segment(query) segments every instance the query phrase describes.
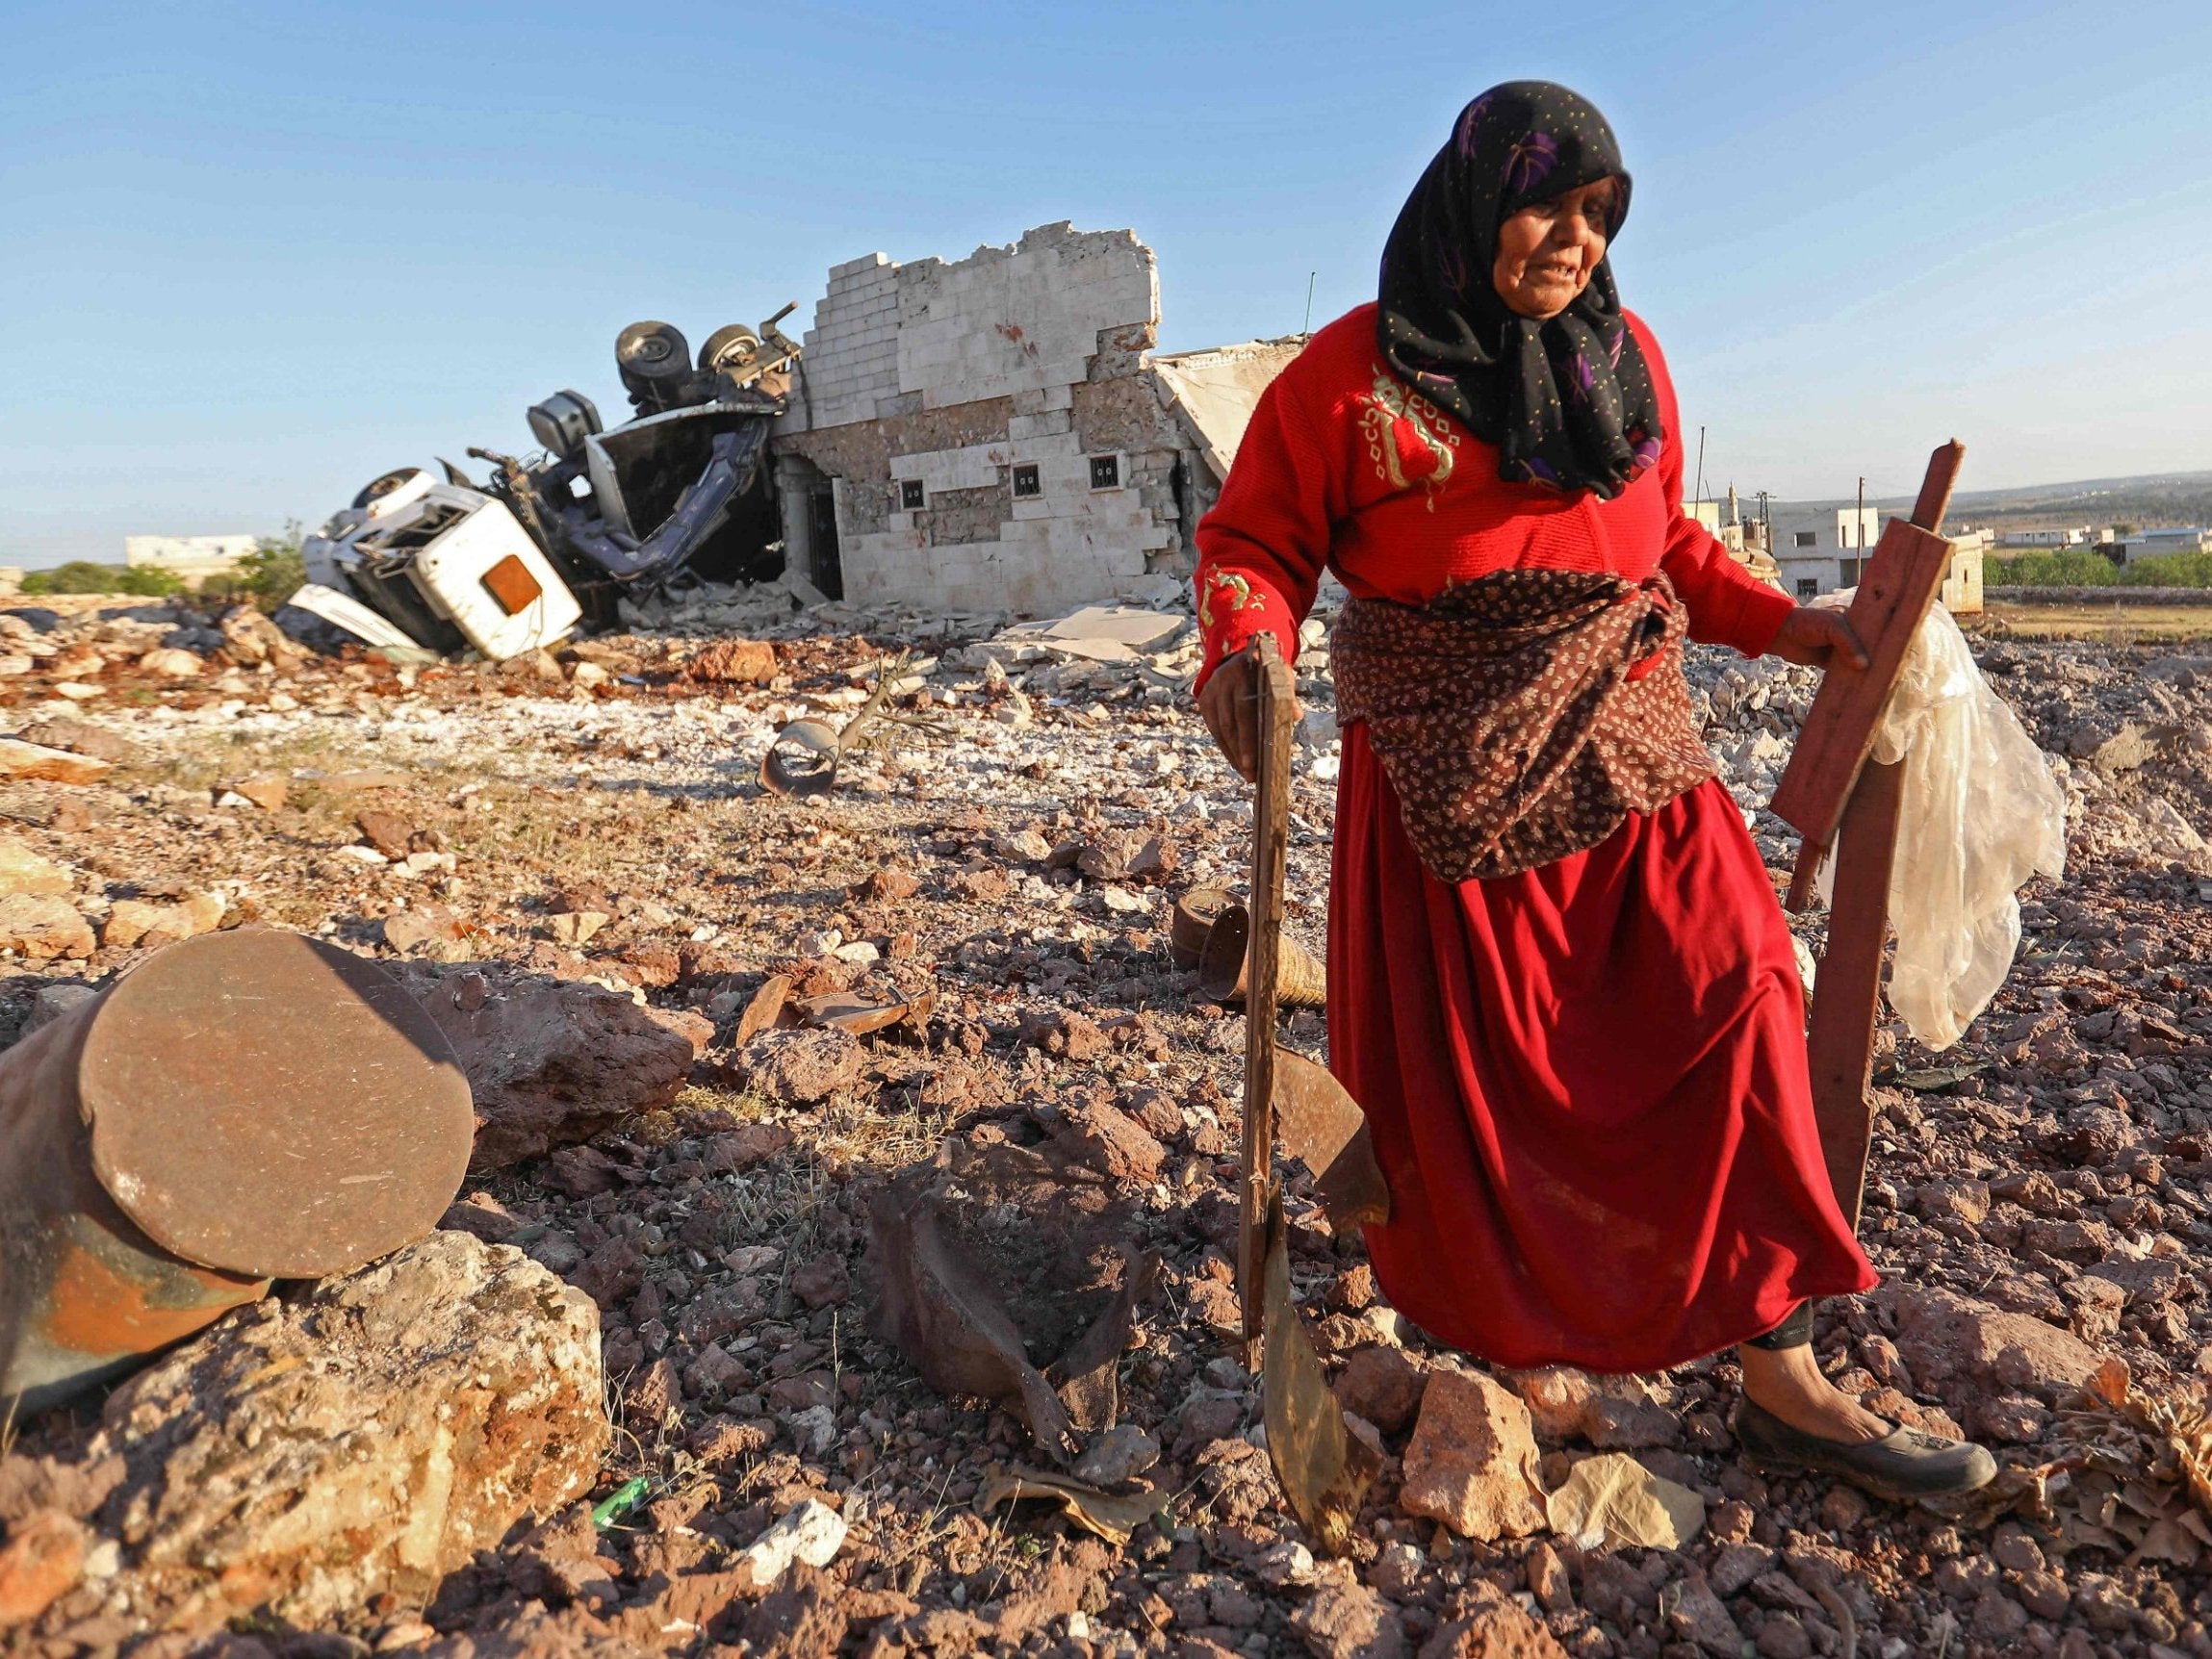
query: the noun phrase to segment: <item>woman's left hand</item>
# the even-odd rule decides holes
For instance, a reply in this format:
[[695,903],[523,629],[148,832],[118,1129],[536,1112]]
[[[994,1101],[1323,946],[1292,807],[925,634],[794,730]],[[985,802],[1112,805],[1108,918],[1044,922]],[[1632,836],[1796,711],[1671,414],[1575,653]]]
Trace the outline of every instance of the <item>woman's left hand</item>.
[[1769,649],[1770,652],[1795,664],[1830,669],[1841,661],[1863,670],[1868,666],[1868,653],[1843,612],[1837,609],[1800,605],[1783,623]]

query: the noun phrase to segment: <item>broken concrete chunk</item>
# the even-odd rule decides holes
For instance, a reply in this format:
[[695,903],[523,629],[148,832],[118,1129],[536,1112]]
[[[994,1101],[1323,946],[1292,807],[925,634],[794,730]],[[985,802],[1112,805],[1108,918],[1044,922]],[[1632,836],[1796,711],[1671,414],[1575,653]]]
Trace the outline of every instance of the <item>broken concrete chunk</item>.
[[197,676],[207,667],[202,658],[191,651],[171,648],[159,648],[140,655],[136,666],[143,672],[164,677],[186,678]]
[[1290,1626],[1317,1659],[1403,1659],[1411,1651],[1395,1608],[1376,1592],[1353,1581],[1331,1581],[1325,1584],[1290,1616]]
[[1073,1060],[1094,1059],[1108,1051],[1112,1042],[1098,1024],[1084,1014],[1065,1009],[1050,1009],[1024,1016],[1022,1039],[1049,1055]]
[[119,1455],[128,1469],[103,1519],[130,1552],[126,1588],[140,1611],[167,1610],[190,1628],[207,1629],[258,1606],[299,1625],[323,1625],[385,1594],[421,1606],[442,1578],[528,1517],[553,1515],[588,1492],[611,1435],[603,1408],[599,1320],[589,1299],[513,1249],[441,1231],[368,1268],[320,1285],[297,1300],[267,1300],[177,1351],[116,1392],[90,1456]]
[[1377,1344],[1352,1349],[1332,1388],[1344,1409],[1370,1421],[1386,1436],[1396,1436],[1415,1420],[1428,1378],[1425,1369],[1402,1349]]
[[1547,1524],[1535,1472],[1539,1459],[1528,1408],[1488,1375],[1441,1369],[1430,1376],[1424,1391],[1416,1428],[1404,1453],[1402,1503],[1409,1512],[1438,1519],[1460,1535],[1487,1542],[1537,1532]]
[[1149,1185],[1158,1179],[1167,1155],[1165,1148],[1140,1125],[1108,1102],[1089,1100],[1070,1111],[1063,1121],[1062,1133],[1073,1155],[1115,1179]]
[[555,912],[549,917],[550,931],[557,943],[573,949],[586,944],[608,924],[611,918],[608,914],[596,910]]
[[229,786],[229,790],[262,810],[274,811],[284,806],[289,797],[289,781],[283,775],[274,773],[260,773],[235,780]]
[[776,1521],[739,1559],[750,1571],[755,1585],[764,1587],[776,1583],[796,1560],[820,1569],[834,1559],[846,1538],[848,1526],[842,1516],[818,1499],[809,1498]]
[[450,908],[432,900],[414,904],[405,909],[396,910],[382,919],[381,928],[384,943],[393,950],[403,954],[429,946],[453,944],[461,937],[458,919]]
[[1157,1465],[1162,1450],[1154,1437],[1136,1424],[1120,1424],[1095,1437],[1071,1469],[1077,1479],[1101,1487],[1119,1486]]

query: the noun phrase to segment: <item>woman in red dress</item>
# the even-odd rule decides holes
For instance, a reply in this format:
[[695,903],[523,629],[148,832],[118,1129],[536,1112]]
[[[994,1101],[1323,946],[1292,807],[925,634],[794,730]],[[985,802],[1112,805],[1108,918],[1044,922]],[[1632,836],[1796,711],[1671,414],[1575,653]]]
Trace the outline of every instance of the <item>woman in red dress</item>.
[[1766,870],[1695,731],[1681,665],[1682,636],[1811,664],[1864,653],[1838,613],[1802,607],[1747,574],[1683,508],[1680,419],[1658,342],[1619,302],[1605,253],[1626,216],[1631,186],[1608,123],[1584,99],[1548,82],[1495,87],[1468,106],[1403,208],[1385,248],[1378,298],[1323,328],[1261,398],[1221,499],[1199,527],[1200,707],[1232,764],[1250,776],[1255,734],[1241,652],[1266,632],[1290,654],[1325,567],[1353,595],[1334,640],[1343,748],[1330,896],[1328,1023],[1332,1069],[1365,1110],[1394,1212],[1367,1235],[1376,1278],[1395,1306],[1436,1338],[1506,1366],[1564,1363],[1612,1372],[1660,1369],[1736,1343],[1744,1380],[1737,1437],[1762,1462],[1831,1471],[1892,1496],[1971,1490],[1994,1473],[1986,1451],[1884,1422],[1826,1382],[1810,1350],[1813,1298],[1866,1290],[1876,1280],[1831,1193],[1813,1115],[1794,954]]

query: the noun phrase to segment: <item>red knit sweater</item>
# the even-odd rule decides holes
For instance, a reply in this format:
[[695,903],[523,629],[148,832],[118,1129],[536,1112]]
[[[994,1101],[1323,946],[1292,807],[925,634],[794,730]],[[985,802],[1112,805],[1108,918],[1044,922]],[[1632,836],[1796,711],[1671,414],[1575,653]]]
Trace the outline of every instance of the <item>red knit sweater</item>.
[[1723,546],[1682,510],[1683,452],[1675,393],[1655,339],[1639,319],[1628,317],[1650,367],[1667,433],[1660,462],[1610,500],[1499,479],[1496,451],[1394,375],[1378,356],[1372,302],[1325,326],[1262,395],[1220,499],[1199,524],[1196,587],[1205,651],[1200,686],[1220,660],[1264,631],[1274,632],[1288,658],[1325,566],[1356,596],[1423,604],[1450,584],[1511,567],[1614,573],[1636,580],[1663,569],[1688,609],[1690,637],[1759,656],[1766,651],[1794,602],[1732,561]]

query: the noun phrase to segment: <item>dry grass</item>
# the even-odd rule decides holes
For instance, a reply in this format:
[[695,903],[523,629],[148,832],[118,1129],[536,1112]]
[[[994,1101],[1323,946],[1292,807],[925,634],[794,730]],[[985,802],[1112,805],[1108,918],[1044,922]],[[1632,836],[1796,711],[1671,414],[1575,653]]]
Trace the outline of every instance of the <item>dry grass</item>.
[[1992,603],[1980,619],[1963,619],[1973,631],[1988,637],[2030,640],[2073,639],[2119,645],[2212,639],[2212,606],[2130,604],[2123,601],[2058,604]]

